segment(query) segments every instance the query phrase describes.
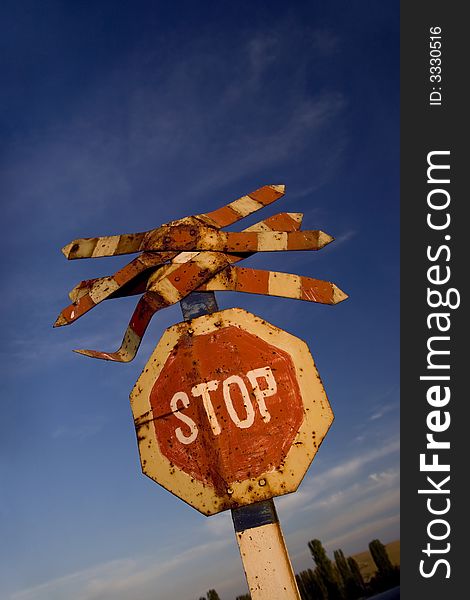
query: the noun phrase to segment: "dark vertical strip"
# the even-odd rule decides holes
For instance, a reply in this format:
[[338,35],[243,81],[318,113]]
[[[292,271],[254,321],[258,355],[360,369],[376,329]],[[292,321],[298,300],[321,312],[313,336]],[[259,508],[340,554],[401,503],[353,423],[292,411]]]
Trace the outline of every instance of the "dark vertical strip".
[[[468,595],[467,575],[463,567],[468,526],[464,512],[468,503],[466,462],[468,454],[464,441],[467,437],[466,405],[469,398],[464,386],[468,325],[465,321],[468,252],[466,227],[468,195],[463,184],[466,174],[464,138],[468,135],[468,110],[463,108],[468,76],[468,26],[464,14],[464,3],[429,0],[411,2],[403,0],[401,6],[401,478],[401,593],[405,600],[418,598],[435,599],[464,597]],[[450,170],[432,169],[428,180],[428,160],[437,164],[450,165]],[[450,448],[432,448],[427,434],[440,443],[450,442]],[[424,455],[424,464],[437,463],[436,471],[420,467],[420,455]],[[447,387],[451,395],[447,404],[443,399]],[[446,208],[432,208],[440,203],[444,206],[449,196],[450,202]],[[430,354],[430,348],[445,354]],[[447,376],[451,379],[422,379]]]

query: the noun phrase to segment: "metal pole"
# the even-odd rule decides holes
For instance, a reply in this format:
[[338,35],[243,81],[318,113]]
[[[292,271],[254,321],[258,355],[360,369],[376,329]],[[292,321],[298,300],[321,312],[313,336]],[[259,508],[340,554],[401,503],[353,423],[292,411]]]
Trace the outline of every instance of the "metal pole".
[[[271,499],[231,510],[232,518],[243,565],[252,600],[301,600],[301,599],[273,500]],[[211,292],[193,292],[180,301],[184,320],[189,320],[218,310],[215,294]]]
[[275,508],[274,501],[271,499],[232,510],[232,517],[241,556],[252,600],[301,600],[295,577]]

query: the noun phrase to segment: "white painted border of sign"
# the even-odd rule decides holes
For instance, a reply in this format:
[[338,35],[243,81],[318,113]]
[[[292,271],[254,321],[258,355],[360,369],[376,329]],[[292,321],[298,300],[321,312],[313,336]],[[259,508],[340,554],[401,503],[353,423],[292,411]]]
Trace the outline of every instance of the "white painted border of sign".
[[[130,399],[137,433],[142,469],[143,473],[204,514],[209,515],[295,491],[300,484],[334,418],[321,380],[307,345],[304,341],[278,328],[259,317],[240,308],[231,308],[173,325],[165,331],[131,392]],[[304,407],[304,419],[281,468],[276,469],[245,481],[231,483],[229,492],[222,496],[218,495],[215,489],[195,479],[172,464],[160,451],[153,424],[154,417],[149,399],[150,393],[170,353],[184,334],[189,333],[195,336],[208,334],[230,326],[238,327],[285,351],[292,357]]]

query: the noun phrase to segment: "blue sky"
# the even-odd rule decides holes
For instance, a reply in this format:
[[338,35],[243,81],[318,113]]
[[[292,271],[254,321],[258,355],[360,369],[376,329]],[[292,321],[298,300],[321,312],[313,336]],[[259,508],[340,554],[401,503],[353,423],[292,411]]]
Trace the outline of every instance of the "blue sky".
[[155,316],[136,360],[126,365],[94,361],[72,353],[73,348],[116,350],[135,304],[135,298],[107,301],[70,327],[52,330],[52,323],[68,301],[67,293],[78,281],[111,273],[129,260],[125,257],[66,262],[59,249],[74,238],[145,230],[179,217],[213,209],[268,183],[286,183],[286,197],[240,226],[281,211],[304,212],[304,228],[325,230],[337,239],[320,252],[257,255],[244,264],[332,280],[351,297],[335,307],[239,294],[218,294],[219,307],[241,306],[308,342],[335,413],[335,421],[298,491],[275,501],[295,570],[312,566],[306,542],[319,537],[330,552],[340,547],[347,553],[362,551],[373,537],[386,542],[399,538],[399,163],[398,2],[222,2],[4,2],[0,41],[4,58],[1,97],[2,275],[2,418],[0,424],[0,597],[10,600],[147,600],[196,599],[213,587],[227,600],[247,590],[228,512],[206,519],[141,474],[128,394],[164,328],[181,320],[179,307],[171,307]]

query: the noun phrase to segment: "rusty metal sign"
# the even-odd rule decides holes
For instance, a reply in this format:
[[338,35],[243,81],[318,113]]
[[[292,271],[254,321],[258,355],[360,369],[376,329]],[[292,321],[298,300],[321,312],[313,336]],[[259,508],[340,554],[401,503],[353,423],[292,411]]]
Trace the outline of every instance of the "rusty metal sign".
[[134,358],[150,320],[157,311],[182,300],[193,291],[236,291],[286,297],[326,304],[337,304],[348,296],[333,283],[291,274],[242,268],[233,265],[259,251],[319,250],[334,239],[320,230],[300,231],[302,215],[298,213],[279,213],[240,232],[222,232],[221,228],[230,225],[276,201],[284,195],[285,188],[282,184],[265,186],[214,211],[184,218],[143,233],[78,239],[66,245],[62,250],[67,259],[92,258],[140,252],[142,253],[114,275],[80,282],[69,294],[72,304],[63,309],[55,323],[56,327],[71,324],[105,299],[139,294],[143,294],[136,307],[119,349],[113,353],[93,350],[76,350],[80,353],[95,358],[127,363]]
[[[334,417],[312,358],[304,342],[242,309],[232,309],[203,316],[168,328],[157,346],[131,394],[143,472],[206,515],[295,491]],[[222,229],[271,204],[284,195],[284,185],[267,185],[212,212],[183,218],[142,233],[76,239],[61,249],[68,259],[94,258],[141,252],[114,275],[80,282],[69,294],[72,304],[62,310],[54,326],[69,325],[105,299],[141,294],[119,349],[113,353],[85,349],[76,352],[95,358],[123,362],[133,360],[152,316],[160,309],[186,299],[193,292],[235,291],[291,298],[332,305],[344,300],[348,296],[333,283],[299,275],[238,267],[237,263],[259,251],[319,250],[334,239],[322,230],[301,231],[302,213],[278,213],[239,232],[227,232]]]
[[61,250],[68,259],[92,258],[133,253],[141,253],[113,275],[80,282],[68,293],[73,303],[62,310],[54,326],[71,324],[104,300],[133,295],[141,295],[118,351],[76,350],[93,358],[122,362],[133,360],[152,316],[161,309],[180,301],[185,321],[166,330],[130,394],[143,473],[207,516],[230,508],[250,591],[254,600],[301,600],[272,498],[297,489],[332,422],[333,414],[310,352],[304,341],[241,309],[217,310],[214,291],[234,291],[283,297],[334,305],[348,297],[333,283],[298,275],[239,267],[235,264],[259,251],[319,250],[334,239],[321,230],[301,231],[302,213],[279,213],[238,232],[220,230],[273,203],[284,195],[284,185],[267,185],[214,211],[184,218],[141,233],[76,239]]
[[167,329],[146,365],[131,394],[131,404],[134,417],[143,472],[158,483],[206,515],[264,500],[296,490],[334,418],[316,367],[305,342],[250,313],[238,308],[218,312],[175,325]]

